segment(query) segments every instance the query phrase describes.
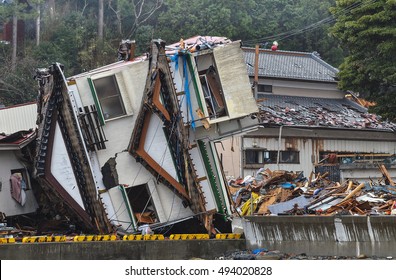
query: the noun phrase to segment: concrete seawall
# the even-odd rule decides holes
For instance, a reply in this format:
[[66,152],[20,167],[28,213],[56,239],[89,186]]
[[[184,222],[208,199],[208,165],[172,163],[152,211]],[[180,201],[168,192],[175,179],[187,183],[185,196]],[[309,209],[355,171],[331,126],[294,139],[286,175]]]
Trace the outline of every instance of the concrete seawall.
[[39,243],[26,243],[0,244],[0,259],[5,260],[102,260],[185,260],[194,258],[213,259],[227,252],[246,249],[244,239],[232,240],[222,240],[213,239],[209,240],[170,240],[136,241],[102,241],[80,242]]
[[396,216],[255,216],[249,216],[242,219],[242,223],[245,231],[245,239],[180,240],[117,241],[66,242],[52,243],[26,243],[0,244],[0,260],[16,260],[21,259],[30,260],[103,260],[107,259],[116,260],[183,260],[195,258],[212,259],[231,252],[242,250],[264,248],[271,250],[278,250],[284,253],[299,254],[304,253],[310,256],[344,256],[355,257],[360,255],[396,258]]
[[244,218],[242,222],[244,229],[247,249],[267,248],[271,250],[278,250],[282,252],[298,254],[305,253],[310,256],[320,255],[325,256],[346,256],[355,257],[362,254],[369,256],[387,257],[389,256],[396,257],[396,217],[392,216],[260,216],[250,216]]

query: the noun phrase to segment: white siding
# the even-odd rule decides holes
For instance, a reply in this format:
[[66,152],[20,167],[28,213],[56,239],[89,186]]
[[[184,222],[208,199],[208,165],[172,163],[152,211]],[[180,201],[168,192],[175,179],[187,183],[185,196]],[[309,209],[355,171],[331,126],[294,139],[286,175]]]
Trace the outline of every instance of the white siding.
[[324,140],[323,144],[324,151],[344,152],[371,153],[390,153],[392,154],[396,152],[396,142],[369,141],[365,141],[359,140],[361,141],[345,140]]
[[11,134],[18,131],[25,130],[34,129],[36,128],[37,108],[36,102],[32,104],[28,104],[6,108],[0,110],[0,133]]

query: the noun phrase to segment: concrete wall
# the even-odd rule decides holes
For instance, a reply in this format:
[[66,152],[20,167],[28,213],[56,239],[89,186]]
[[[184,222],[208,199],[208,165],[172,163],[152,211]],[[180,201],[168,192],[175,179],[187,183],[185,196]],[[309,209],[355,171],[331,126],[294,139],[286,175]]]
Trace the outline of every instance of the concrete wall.
[[320,255],[323,256],[357,256],[361,254],[368,256],[388,257],[389,256],[396,257],[396,216],[264,216],[258,217],[250,216],[243,219],[242,223],[244,227],[247,249],[266,248],[270,250],[278,250],[282,252],[299,254],[304,253],[310,256]]
[[63,259],[72,260],[147,260],[185,260],[194,258],[211,259],[221,256],[227,252],[245,249],[245,240],[241,239],[237,240],[173,240],[151,241],[124,241],[94,242],[76,242],[54,243],[26,243],[4,244],[0,244],[0,260],[16,260],[20,259],[29,260],[59,260]]

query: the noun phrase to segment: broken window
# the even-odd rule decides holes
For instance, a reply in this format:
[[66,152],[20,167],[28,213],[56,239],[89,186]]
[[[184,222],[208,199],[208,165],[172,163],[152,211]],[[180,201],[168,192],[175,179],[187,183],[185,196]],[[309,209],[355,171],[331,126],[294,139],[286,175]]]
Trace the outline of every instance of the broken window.
[[133,212],[139,225],[144,224],[149,224],[159,222],[159,220],[156,209],[151,196],[149,188],[147,184],[143,184],[135,186],[126,188],[126,192]]
[[257,87],[258,92],[265,92],[272,93],[272,85],[262,84],[258,84],[258,89]]
[[121,94],[117,82],[115,75],[104,77],[93,80],[94,87],[102,110],[103,118],[107,120],[121,116],[126,114],[126,112],[122,101]]
[[214,62],[213,56],[210,54],[204,54],[206,55],[201,55],[196,58],[201,87],[204,97],[206,107],[210,119],[214,119],[228,115],[227,112],[223,93],[219,77]]
[[11,175],[16,174],[17,174],[17,176],[21,178],[21,187],[25,190],[31,189],[30,188],[30,182],[28,174],[26,169],[25,168],[22,168],[18,169],[12,169],[11,171]]
[[[248,164],[276,164],[278,160],[278,151],[272,151],[256,149],[248,149],[246,150],[245,151],[245,163]],[[280,151],[279,154],[279,163],[299,163],[299,152],[297,151]]]

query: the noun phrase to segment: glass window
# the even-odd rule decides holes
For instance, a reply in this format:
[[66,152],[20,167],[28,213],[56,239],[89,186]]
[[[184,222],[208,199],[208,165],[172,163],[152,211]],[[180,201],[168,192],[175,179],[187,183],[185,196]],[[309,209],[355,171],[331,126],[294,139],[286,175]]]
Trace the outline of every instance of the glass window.
[[246,163],[248,164],[252,164],[259,163],[259,153],[255,150],[247,150],[245,151]]
[[258,86],[258,92],[267,92],[272,93],[272,85],[260,84]]
[[299,152],[295,151],[281,151],[280,156],[280,162],[283,163],[299,163]]
[[121,116],[126,114],[116,79],[114,75],[106,77],[97,79],[93,81],[95,88],[96,93],[98,97],[101,107],[104,119],[106,120]]
[[[272,151],[256,149],[248,149],[250,150],[245,150],[245,163],[248,164],[263,164],[268,163],[272,164],[277,163],[278,157],[278,151]],[[297,151],[280,151],[279,156],[279,162],[282,163],[299,163],[299,152]]]

